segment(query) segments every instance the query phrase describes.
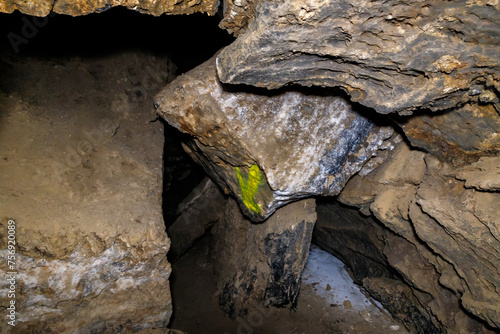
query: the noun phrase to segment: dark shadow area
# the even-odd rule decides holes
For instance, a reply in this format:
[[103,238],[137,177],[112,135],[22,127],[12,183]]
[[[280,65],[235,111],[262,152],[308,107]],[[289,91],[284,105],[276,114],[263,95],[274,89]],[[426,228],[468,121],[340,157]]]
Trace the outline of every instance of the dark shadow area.
[[[186,72],[207,60],[219,50],[233,41],[234,37],[218,27],[220,17],[200,14],[172,16],[164,15],[157,17],[118,7],[99,13],[76,17],[56,14],[51,14],[44,18],[34,17],[16,12],[12,14],[0,14],[0,63],[1,89],[3,93],[10,94],[14,88],[14,77],[21,74],[11,70],[13,63],[18,61],[49,60],[56,64],[65,60],[110,57],[137,52],[153,55],[160,61],[168,58],[176,65],[178,74]],[[203,169],[192,160],[182,149],[181,142],[189,138],[163,121],[165,128],[163,208],[165,221],[167,228],[177,217],[177,206],[205,176]],[[131,96],[132,100],[140,100],[140,103],[150,103],[153,111],[153,102],[150,94],[166,85],[157,81],[147,87],[148,96]],[[146,83],[137,82],[137,93],[142,94]],[[145,78],[154,74],[144,73]],[[133,74],[141,78],[140,74]]]
[[162,120],[164,124],[165,136],[164,154],[163,193],[162,199],[163,203],[163,213],[166,229],[174,222],[177,217],[177,207],[201,181],[205,178],[206,174],[202,167],[193,161],[189,155],[182,148],[181,143],[191,138],[190,135],[182,133]]
[[232,42],[234,38],[217,26],[221,18],[217,16],[212,17],[201,14],[174,16],[163,15],[159,17],[139,13],[123,8],[114,8],[102,13],[76,17],[64,15],[52,14],[44,18],[33,17],[16,12],[12,14],[0,14],[0,51],[11,56],[31,56],[51,58],[86,57],[99,56],[122,51],[139,50],[169,57],[177,66],[180,73],[187,71],[208,59],[217,51]]

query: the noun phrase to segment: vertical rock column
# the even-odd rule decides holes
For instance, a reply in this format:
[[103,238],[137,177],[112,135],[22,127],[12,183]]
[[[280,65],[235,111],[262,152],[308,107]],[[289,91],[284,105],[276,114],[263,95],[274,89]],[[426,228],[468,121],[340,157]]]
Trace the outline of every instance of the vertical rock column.
[[235,200],[231,199],[228,204],[222,218],[212,229],[212,253],[214,260],[214,267],[218,280],[219,302],[224,311],[232,317],[243,315],[254,305],[263,302],[266,306],[287,307],[294,307],[297,301],[300,285],[302,272],[309,254],[309,247],[316,218],[315,205],[315,199],[308,199],[292,203],[279,209],[264,223],[256,224],[248,220],[241,212]]

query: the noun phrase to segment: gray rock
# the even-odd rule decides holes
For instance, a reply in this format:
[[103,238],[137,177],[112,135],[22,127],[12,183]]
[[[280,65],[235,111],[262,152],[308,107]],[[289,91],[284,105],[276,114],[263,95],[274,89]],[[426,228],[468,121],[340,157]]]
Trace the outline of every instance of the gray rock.
[[374,109],[380,113],[394,113],[409,114],[418,109],[444,110],[470,101],[494,104],[500,110],[498,95],[500,88],[500,6],[494,1],[411,1],[325,0],[292,0],[280,1],[265,0],[254,1],[255,13],[249,10],[249,15],[255,16],[241,36],[219,54],[217,64],[218,72],[222,83],[245,84],[272,89],[291,84],[298,84],[306,86],[340,87],[350,95],[352,100]]
[[198,186],[194,188],[188,197],[179,204],[178,210],[180,214],[171,226],[167,229],[167,233],[171,240],[171,246],[169,252],[169,259],[173,261],[182,255],[192,246],[195,241],[206,233],[219,218],[223,214],[226,203],[226,199],[219,187],[208,178],[205,178]]
[[187,149],[205,168],[213,179],[236,196],[246,215],[255,221],[260,221],[270,216],[277,208],[296,199],[314,195],[337,195],[348,179],[357,172],[392,133],[392,129],[388,127],[378,127],[355,110],[345,99],[328,93],[318,95],[303,89],[298,91],[290,89],[273,92],[258,90],[247,90],[242,87],[226,87],[219,82],[215,68],[215,57],[173,81],[156,98],[157,111],[169,124],[195,137]]

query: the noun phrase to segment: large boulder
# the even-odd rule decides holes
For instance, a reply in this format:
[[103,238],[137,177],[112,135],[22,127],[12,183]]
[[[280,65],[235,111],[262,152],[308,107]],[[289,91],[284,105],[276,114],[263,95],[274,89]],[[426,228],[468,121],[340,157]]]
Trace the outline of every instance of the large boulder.
[[363,110],[355,108],[343,98],[330,92],[316,93],[306,90],[285,89],[274,92],[236,87],[228,87],[221,84],[217,77],[215,57],[170,83],[156,98],[157,111],[167,122],[181,131],[192,135],[193,139],[186,148],[220,186],[235,195],[246,215],[256,222],[268,217],[279,207],[299,198],[315,195],[337,195],[351,176],[358,172],[365,163],[393,132],[392,128],[378,126],[362,114]]
[[243,215],[238,205],[234,199],[230,199],[220,220],[213,226],[212,233],[211,255],[213,259],[219,298],[219,303],[225,313],[232,317],[245,315],[252,307],[261,303],[267,306],[295,308],[297,302],[302,278],[302,273],[308,257],[313,228],[316,221],[315,199],[308,199],[294,202],[277,210],[266,222],[258,224],[252,222]]

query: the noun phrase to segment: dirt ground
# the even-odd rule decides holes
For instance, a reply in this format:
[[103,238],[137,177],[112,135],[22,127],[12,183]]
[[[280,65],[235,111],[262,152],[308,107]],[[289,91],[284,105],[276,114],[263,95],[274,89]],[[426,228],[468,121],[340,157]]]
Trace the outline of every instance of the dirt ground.
[[[361,310],[347,299],[341,304],[336,304],[319,295],[317,290],[321,288],[318,281],[304,278],[296,310],[265,308],[259,305],[245,317],[232,320],[224,315],[219,307],[212,267],[209,261],[209,237],[204,237],[186,254],[173,264],[171,283],[174,313],[169,327],[181,330],[190,334],[231,334],[235,333],[276,334],[322,334],[343,333],[347,334],[364,333],[378,334],[403,333],[409,333],[400,322],[396,321],[384,310],[379,308],[375,303]],[[335,282],[331,282],[331,286],[335,287]]]

